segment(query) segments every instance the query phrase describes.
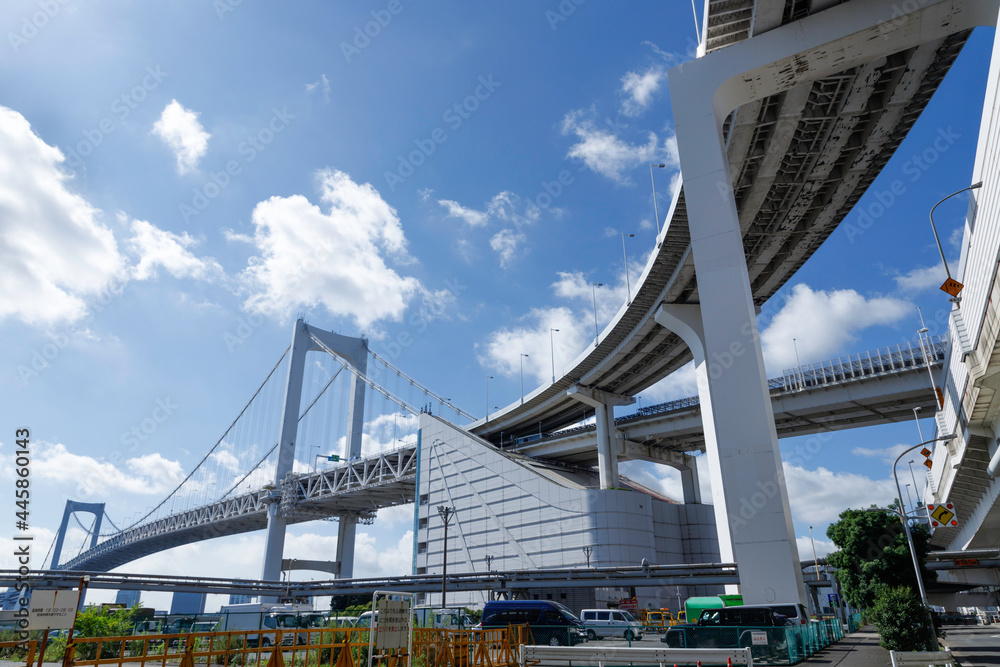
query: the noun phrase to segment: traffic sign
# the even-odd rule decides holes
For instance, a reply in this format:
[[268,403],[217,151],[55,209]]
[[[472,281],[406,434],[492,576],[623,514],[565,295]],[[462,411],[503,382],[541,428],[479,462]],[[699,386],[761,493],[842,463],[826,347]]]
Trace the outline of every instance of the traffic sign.
[[831,607],[837,608],[841,606],[840,605],[839,594],[835,593],[828,594],[828,599]]
[[950,503],[944,504],[930,504],[926,505],[931,528],[943,527],[957,527],[958,523],[956,511],[954,504]]
[[945,281],[940,288],[943,291],[956,298],[963,288],[963,284],[949,277]]

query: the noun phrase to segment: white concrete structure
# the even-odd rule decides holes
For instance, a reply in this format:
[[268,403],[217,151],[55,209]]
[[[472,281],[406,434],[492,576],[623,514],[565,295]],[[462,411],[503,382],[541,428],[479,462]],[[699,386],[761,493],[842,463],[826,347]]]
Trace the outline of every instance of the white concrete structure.
[[[954,440],[936,445],[925,500],[929,502],[952,502],[957,507],[960,524],[957,528],[938,528],[931,539],[934,546],[951,551],[978,549],[1000,549],[1000,480],[995,477],[1000,459],[1000,283],[997,278],[1000,255],[1000,161],[996,158],[1000,145],[1000,36],[994,42],[978,146],[971,183],[956,182],[948,190],[957,190],[982,181],[982,187],[970,190],[970,199],[959,266],[951,268],[954,277],[964,285],[958,304],[953,304],[949,322],[952,342],[944,373],[944,405],[936,415],[937,435],[957,434]],[[964,572],[953,570],[939,573],[941,582],[998,584],[996,569]]]
[[[487,570],[487,556],[491,557],[490,568],[497,571],[588,566],[603,567],[619,565],[670,564],[720,562],[712,508],[702,504],[680,504],[636,486],[602,489],[593,470],[558,465],[503,452],[449,422],[424,413],[420,421],[418,477],[414,532],[414,574],[441,573],[444,532],[438,506],[454,508],[448,531],[448,571],[478,572]],[[540,589],[535,595],[560,601],[577,610],[620,597],[627,592],[608,589],[594,593],[593,589]],[[641,606],[676,608],[677,598],[717,592],[705,587],[669,587],[648,587],[637,591]],[[448,593],[447,604],[480,604],[486,601],[483,593]],[[427,604],[438,604],[441,594],[427,595]]]

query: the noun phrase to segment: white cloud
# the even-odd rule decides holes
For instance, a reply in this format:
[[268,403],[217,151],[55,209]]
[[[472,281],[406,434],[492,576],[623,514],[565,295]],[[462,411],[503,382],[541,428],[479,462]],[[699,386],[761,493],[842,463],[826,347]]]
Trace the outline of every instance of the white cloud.
[[136,280],[145,280],[156,276],[156,267],[162,267],[176,278],[208,279],[223,275],[222,267],[212,258],[199,259],[187,249],[197,243],[186,231],[179,235],[160,229],[146,221],[132,219],[131,226],[133,236],[128,243],[129,248],[140,257],[140,262],[131,270]]
[[583,111],[572,111],[563,118],[562,131],[563,135],[574,134],[578,140],[567,153],[568,157],[582,160],[587,167],[619,183],[629,183],[629,177],[624,174],[626,170],[651,163],[663,163],[673,167],[678,166],[676,143],[676,139],[671,135],[661,144],[656,134],[652,132],[648,133],[646,143],[639,145],[631,144],[617,136],[614,132],[597,128],[591,120],[583,119]]
[[464,207],[454,200],[438,200],[439,204],[448,210],[448,217],[454,217],[462,220],[470,226],[476,227],[486,225],[489,219],[487,213]]
[[866,297],[853,290],[824,291],[811,289],[808,285],[801,283],[794,287],[779,311],[760,335],[766,364],[771,373],[796,366],[795,345],[802,363],[825,359],[843,350],[850,343],[857,340],[857,333],[871,326],[894,324],[911,312],[912,304],[899,299],[888,297]]
[[[553,364],[553,350],[555,371],[557,378],[565,371],[565,366],[575,358],[581,350],[593,341],[592,319],[588,322],[586,316],[579,313],[575,314],[568,308],[534,309],[524,318],[529,324],[511,328],[503,328],[493,332],[482,345],[478,346],[481,364],[506,377],[519,377],[523,366],[525,380],[533,379],[539,384],[548,384],[551,380]],[[560,329],[552,334],[550,343],[550,329]],[[531,393],[526,382],[525,393]],[[530,355],[522,359],[521,354]]]
[[518,252],[518,248],[527,240],[525,235],[512,229],[502,229],[490,238],[490,248],[499,255],[500,266],[505,269],[509,268]]
[[901,453],[913,445],[905,444],[898,444],[890,447],[874,449],[861,447],[856,447],[852,449],[852,454],[871,458],[877,458],[888,464],[892,464]]
[[915,268],[906,273],[895,276],[895,281],[900,289],[907,292],[916,292],[931,289],[937,289],[943,284],[947,277],[943,262],[936,265],[927,267],[921,267]]
[[[801,561],[813,561],[813,543],[808,535],[796,537],[796,544]],[[816,557],[821,559],[838,550],[835,544],[831,541],[818,538],[814,530],[815,549]]]
[[329,102],[330,100],[331,87],[328,79],[324,73],[319,81],[307,84],[305,86],[307,93],[313,93],[318,90],[323,94],[324,101]]
[[351,316],[362,329],[382,319],[399,321],[413,296],[426,292],[417,279],[400,275],[386,263],[390,256],[400,264],[412,262],[406,252],[406,240],[395,210],[385,202],[373,185],[355,183],[346,173],[324,169],[318,173],[321,201],[329,207],[325,212],[301,195],[271,198],[258,204],[251,215],[255,230],[254,241],[260,252],[242,273],[241,278],[251,294],[244,305],[248,310],[283,319],[300,309],[322,306],[334,316]]
[[197,119],[199,114],[183,107],[177,100],[172,100],[164,109],[159,119],[154,123],[153,134],[159,138],[174,152],[177,162],[178,173],[183,174],[196,170],[199,162],[206,152],[211,135],[205,131]]
[[0,106],[0,258],[0,320],[14,318],[31,325],[49,326],[82,318],[86,311],[85,299],[99,294],[124,273],[124,263],[111,230],[99,222],[100,212],[84,199],[67,188],[68,176],[58,167],[65,160],[59,149],[48,145],[34,133],[26,119],[16,111]]
[[837,521],[840,513],[848,508],[858,509],[875,505],[884,507],[896,497],[895,487],[891,479],[880,480],[849,472],[834,472],[822,467],[812,470],[785,463],[784,470],[790,505],[795,520],[815,526]]
[[33,472],[39,479],[66,485],[70,492],[86,497],[98,494],[112,494],[120,492],[151,496],[164,495],[175,487],[184,477],[184,472],[179,462],[167,459],[156,452],[125,460],[123,467],[87,456],[72,453],[61,443],[50,444],[41,442],[37,443]]
[[652,100],[653,95],[658,91],[665,75],[665,71],[661,68],[654,66],[642,73],[629,72],[622,78],[622,93],[626,96],[621,105],[621,111],[625,116],[636,117],[648,108]]

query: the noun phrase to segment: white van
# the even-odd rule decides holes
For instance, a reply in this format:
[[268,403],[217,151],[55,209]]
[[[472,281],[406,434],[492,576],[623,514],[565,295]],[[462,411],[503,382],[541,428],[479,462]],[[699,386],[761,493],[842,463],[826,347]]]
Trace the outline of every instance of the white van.
[[[282,645],[305,644],[308,640],[307,633],[294,633],[294,629],[307,629],[325,626],[325,619],[323,615],[314,611],[310,605],[293,604],[249,603],[247,604],[224,605],[221,609],[218,629],[222,631],[239,631],[282,630]],[[261,646],[266,647],[273,645],[276,640],[276,632],[249,632],[247,636],[247,644],[251,647]]]
[[586,630],[588,639],[593,640],[600,638],[616,638],[621,637],[629,641],[642,639],[644,635],[644,629],[641,623],[628,612],[614,609],[586,609],[581,612],[580,617]]

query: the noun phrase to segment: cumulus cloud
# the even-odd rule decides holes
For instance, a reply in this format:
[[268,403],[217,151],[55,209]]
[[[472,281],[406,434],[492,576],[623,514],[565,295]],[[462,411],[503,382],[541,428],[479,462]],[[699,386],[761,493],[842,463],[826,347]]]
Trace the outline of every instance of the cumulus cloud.
[[857,340],[859,332],[871,326],[894,324],[911,312],[913,307],[908,301],[890,297],[866,297],[852,290],[815,291],[803,282],[793,287],[791,294],[761,334],[765,362],[770,372],[776,372],[796,365],[794,338],[801,363],[825,359],[841,351],[850,343]]
[[815,551],[817,558],[821,559],[838,550],[835,544],[831,541],[818,538],[814,530],[813,540],[807,535],[796,537],[796,544],[799,555],[801,561],[813,561],[813,541],[815,541]]
[[65,159],[59,149],[48,145],[34,133],[26,119],[16,111],[0,106],[0,260],[0,321],[10,318],[32,325],[48,326],[79,320],[86,312],[85,299],[99,294],[124,273],[124,261],[111,230],[99,221],[100,211],[67,187],[70,179],[60,168]]
[[654,66],[642,73],[632,72],[627,72],[622,81],[622,93],[624,97],[620,108],[622,115],[634,117],[639,115],[648,108],[654,95],[658,91],[665,76],[665,72],[662,68]]
[[865,457],[876,458],[888,464],[892,464],[900,454],[913,445],[902,444],[898,444],[890,447],[873,449],[861,447],[856,447],[852,449],[852,454]]
[[675,137],[671,135],[661,143],[655,133],[649,131],[644,144],[633,144],[619,137],[615,132],[597,127],[592,120],[584,118],[583,112],[578,110],[568,113],[564,118],[562,124],[562,135],[574,135],[578,141],[568,150],[567,157],[580,160],[590,169],[620,184],[629,183],[630,179],[625,172],[630,169],[650,163],[663,163],[675,168],[679,163]]
[[790,504],[795,519],[815,526],[836,521],[840,512],[847,508],[862,508],[874,505],[884,507],[896,497],[895,487],[891,479],[873,479],[867,476],[848,472],[835,472],[822,467],[812,470],[785,463],[784,469]]
[[157,267],[161,267],[176,278],[191,278],[204,280],[223,275],[223,269],[214,258],[198,258],[188,249],[196,244],[196,240],[185,232],[179,235],[160,229],[148,222],[141,220],[132,220],[131,225],[133,236],[128,242],[129,249],[140,258],[138,264],[132,268],[132,276],[138,280],[146,280],[156,276]]
[[387,263],[393,259],[398,265],[412,262],[406,251],[406,240],[395,210],[384,201],[373,185],[355,183],[346,172],[323,170],[318,173],[320,200],[327,206],[325,211],[301,195],[271,198],[258,204],[253,211],[254,242],[260,252],[240,275],[250,294],[244,305],[248,310],[278,318],[286,318],[297,310],[322,306],[332,315],[350,317],[363,329],[380,320],[398,321],[415,295],[427,293],[416,278],[402,276]]
[[[524,319],[524,325],[509,328],[505,327],[493,332],[479,348],[481,363],[496,372],[509,377],[518,377],[523,367],[525,378],[533,378],[540,384],[546,384],[551,381],[553,361],[557,378],[565,369],[565,365],[574,359],[580,351],[593,341],[592,327],[589,334],[586,320],[578,313],[574,313],[567,307],[546,309],[532,309]],[[552,334],[550,345],[550,329],[560,329]],[[521,353],[530,355],[522,359]]]
[[184,477],[184,471],[179,462],[167,459],[157,452],[127,459],[120,467],[113,463],[70,452],[66,446],[60,443],[50,443],[38,442],[36,446],[33,472],[39,479],[66,485],[76,493],[85,496],[120,492],[151,496],[164,495],[175,487]]
[[508,269],[518,254],[519,247],[527,240],[525,235],[512,229],[502,229],[490,238],[490,248],[496,252],[499,258],[501,268]]
[[448,217],[458,218],[473,227],[483,226],[487,224],[489,217],[487,213],[464,207],[456,201],[442,199],[437,202],[448,210]]
[[947,277],[947,273],[942,262],[935,265],[927,267],[918,267],[911,270],[906,273],[895,276],[895,280],[899,288],[905,292],[917,292],[932,289],[937,289],[943,284]]
[[159,119],[154,123],[153,134],[162,140],[175,154],[179,174],[185,174],[197,169],[198,163],[207,151],[208,141],[211,136],[198,121],[199,114],[182,106],[177,100],[172,100],[164,109]]

